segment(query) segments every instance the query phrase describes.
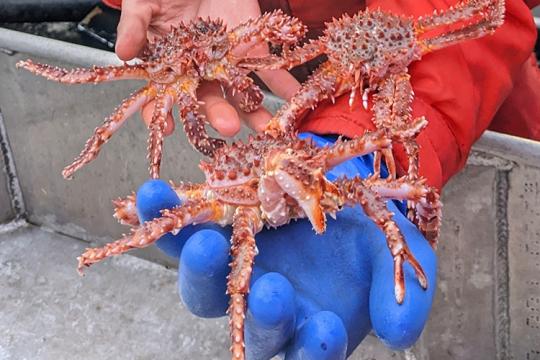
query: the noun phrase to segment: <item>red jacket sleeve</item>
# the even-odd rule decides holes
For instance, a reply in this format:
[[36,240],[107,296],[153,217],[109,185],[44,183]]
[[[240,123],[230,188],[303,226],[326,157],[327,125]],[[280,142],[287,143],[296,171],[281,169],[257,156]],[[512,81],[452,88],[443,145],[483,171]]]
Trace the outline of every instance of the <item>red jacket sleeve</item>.
[[[412,112],[415,117],[425,115],[429,122],[428,127],[417,137],[420,147],[420,173],[427,178],[430,184],[440,188],[464,166],[472,145],[487,128],[498,110],[513,89],[516,81],[522,74],[523,68],[533,49],[536,31],[530,11],[523,0],[507,0],[506,22],[495,34],[436,51],[409,66],[415,95]],[[302,120],[300,130],[321,133],[338,133],[349,136],[355,136],[373,127],[370,112],[364,110],[359,102],[353,108],[349,109],[347,96],[341,96],[334,105],[325,103]],[[432,13],[436,9],[445,9],[456,1],[432,0],[405,0],[399,1],[373,0],[367,2],[370,8],[379,8],[396,13],[409,14],[416,17]],[[396,158],[404,170],[407,162],[403,152],[396,148]],[[511,117],[508,121],[521,121]]]
[[117,9],[121,9],[122,1],[123,0],[103,0],[101,1],[110,7]]
[[540,71],[537,64],[536,56],[533,54],[529,59],[522,67],[519,74],[516,78],[514,84],[514,88],[497,113],[493,121],[490,125],[489,129],[499,132],[540,141]]

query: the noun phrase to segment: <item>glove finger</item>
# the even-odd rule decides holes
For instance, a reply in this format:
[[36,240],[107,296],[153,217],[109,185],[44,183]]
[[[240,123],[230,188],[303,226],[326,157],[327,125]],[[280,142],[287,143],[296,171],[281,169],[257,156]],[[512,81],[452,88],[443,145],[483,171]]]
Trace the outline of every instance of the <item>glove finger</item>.
[[[175,191],[165,181],[158,179],[153,179],[145,182],[138,190],[136,196],[136,203],[139,219],[141,223],[161,216],[162,209],[169,209],[182,204]],[[170,256],[178,259],[186,240],[197,231],[204,229],[213,229],[217,231],[222,231],[218,225],[212,224],[206,225],[188,226],[176,235],[169,233],[164,235],[156,242],[156,246],[165,253]]]
[[380,339],[389,347],[395,349],[405,349],[413,345],[422,332],[429,315],[436,287],[436,255],[428,243],[412,223],[402,221],[400,227],[412,253],[424,270],[429,285],[425,291],[420,285],[412,267],[407,261],[403,267],[405,280],[405,296],[402,305],[397,303],[394,292],[394,262],[390,253],[387,249],[382,249],[375,257],[373,263],[373,275],[370,296],[370,315],[373,328]]
[[307,320],[303,324],[297,331],[293,342],[286,353],[285,360],[323,360],[328,359],[334,360],[345,359],[347,355],[347,348],[348,338],[346,330],[341,318],[334,313],[329,311],[322,311],[313,315]]
[[226,277],[230,271],[229,266],[230,258],[229,254],[230,246],[228,239],[220,232],[214,230],[206,229],[194,233],[187,241],[181,254],[178,277],[178,285],[180,297],[190,312],[200,317],[211,318],[225,315],[228,304],[228,297],[226,293]]
[[245,337],[247,358],[251,360],[265,360],[271,358],[279,352],[294,334],[295,324],[295,291],[293,287],[285,277],[278,273],[272,272],[263,275],[255,281],[251,288],[248,300],[248,313],[246,318],[245,331]]
[[[138,190],[136,196],[136,203],[139,219],[141,223],[161,216],[161,210],[175,207],[181,204],[181,202],[174,190],[165,181],[158,179],[153,179],[145,182]],[[177,235],[167,234],[161,237],[156,243],[157,247],[170,256],[175,258],[179,258],[181,250],[187,236],[181,232]]]

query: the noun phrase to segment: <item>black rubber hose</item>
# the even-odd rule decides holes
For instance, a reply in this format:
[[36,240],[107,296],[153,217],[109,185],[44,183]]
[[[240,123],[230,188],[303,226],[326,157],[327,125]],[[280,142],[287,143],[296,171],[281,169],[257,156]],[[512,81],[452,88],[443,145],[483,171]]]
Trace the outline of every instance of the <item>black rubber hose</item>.
[[10,23],[11,22],[41,22],[64,21],[79,21],[94,7],[101,1],[97,0],[0,0],[0,22]]

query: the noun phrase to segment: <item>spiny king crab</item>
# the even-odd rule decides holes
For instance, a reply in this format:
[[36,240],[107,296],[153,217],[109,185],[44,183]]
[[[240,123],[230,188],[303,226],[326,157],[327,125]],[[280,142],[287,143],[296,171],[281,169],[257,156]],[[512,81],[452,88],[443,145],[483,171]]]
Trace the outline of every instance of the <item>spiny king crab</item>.
[[440,206],[437,193],[422,180],[411,180],[406,177],[392,179],[368,178],[339,179],[333,183],[325,178],[325,172],[340,163],[352,158],[391,147],[391,141],[382,129],[348,141],[339,141],[330,147],[318,148],[309,141],[297,139],[294,133],[264,133],[250,139],[247,143],[237,142],[218,149],[212,162],[202,162],[201,167],[206,177],[206,184],[183,184],[176,187],[176,192],[183,201],[181,206],[163,211],[161,217],[139,225],[136,216],[133,196],[117,201],[116,217],[123,223],[135,226],[131,234],[101,248],[88,249],[79,258],[79,271],[108,257],[121,254],[131,249],[148,247],[166,233],[176,233],[186,226],[195,223],[215,222],[223,226],[232,225],[233,229],[231,252],[232,260],[227,289],[230,299],[229,312],[233,359],[244,359],[244,319],[246,308],[246,295],[248,291],[256,250],[255,236],[264,226],[275,227],[287,224],[292,219],[308,218],[317,233],[324,233],[326,225],[326,214],[333,216],[343,207],[360,205],[386,235],[388,245],[395,261],[395,297],[400,304],[405,296],[403,265],[408,260],[415,271],[421,286],[427,288],[427,280],[421,267],[410,251],[398,227],[392,219],[393,214],[386,208],[385,199],[402,199],[416,202],[420,217],[419,227],[431,242],[435,243],[439,227]]
[[[411,108],[414,95],[407,69],[411,62],[418,60],[427,53],[466,40],[478,38],[494,32],[504,22],[505,0],[466,0],[446,10],[415,19],[378,10],[372,11],[367,9],[352,16],[346,14],[341,18],[328,23],[322,36],[290,51],[284,50],[282,57],[272,56],[243,60],[238,66],[252,70],[290,68],[324,54],[329,59],[319,67],[304,85],[302,90],[280,109],[267,128],[294,131],[296,120],[302,112],[329,98],[333,101],[335,97],[350,92],[349,106],[353,105],[357,92],[361,92],[364,109],[368,107],[368,95],[373,92],[373,121],[377,129],[385,129],[392,140],[403,144],[409,159],[408,176],[414,179],[418,171],[418,145],[406,130],[415,128],[427,122],[423,117],[412,119]],[[384,149],[376,154],[376,173],[380,167],[381,155],[384,155],[391,176],[395,177],[395,167],[391,149]]]
[[228,31],[222,20],[197,19],[188,24],[181,24],[165,36],[148,45],[141,57],[142,62],[134,65],[111,66],[69,70],[42,64],[35,63],[30,60],[21,61],[17,65],[45,78],[67,84],[96,83],[115,80],[134,79],[148,80],[148,84],[123,101],[119,107],[96,129],[80,154],[62,173],[65,178],[71,178],[74,173],[97,156],[101,148],[122,125],[126,119],[151,100],[155,100],[154,114],[149,127],[148,154],[150,162],[150,174],[152,178],[159,178],[163,139],[163,134],[167,116],[176,102],[186,135],[191,144],[204,155],[212,156],[215,150],[224,145],[224,140],[209,137],[205,129],[205,117],[197,111],[199,106],[196,95],[196,90],[202,81],[218,81],[227,89],[241,94],[240,106],[243,111],[250,112],[258,108],[262,101],[263,96],[260,90],[247,75],[247,71],[238,67],[237,62],[247,59],[233,55],[233,50],[241,44],[252,46],[264,42],[287,48],[295,44],[305,34],[305,27],[296,19],[288,16],[277,10],[241,24]]

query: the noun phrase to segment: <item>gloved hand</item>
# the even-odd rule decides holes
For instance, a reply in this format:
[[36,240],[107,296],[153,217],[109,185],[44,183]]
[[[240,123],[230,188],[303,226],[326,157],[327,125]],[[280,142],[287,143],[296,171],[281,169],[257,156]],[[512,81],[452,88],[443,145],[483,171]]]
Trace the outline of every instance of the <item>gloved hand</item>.
[[[337,214],[337,220],[328,219],[326,233],[317,236],[308,221],[303,220],[272,230],[264,230],[256,236],[259,253],[255,260],[255,268],[251,283],[246,321],[246,351],[248,359],[268,359],[281,352],[288,359],[343,359],[350,355],[372,328],[385,344],[394,349],[403,349],[413,345],[423,329],[430,310],[436,286],[436,257],[428,243],[416,228],[396,207],[395,203],[390,203],[390,210],[396,214],[394,218],[404,235],[411,250],[425,271],[428,281],[428,290],[423,290],[418,283],[413,270],[408,263],[404,266],[406,293],[403,305],[398,305],[394,296],[393,262],[383,234],[359,207],[345,209]],[[197,316],[206,317],[224,316],[227,308],[226,277],[229,272],[229,238],[232,231],[213,225],[188,227],[176,235],[168,234],[158,241],[157,245],[168,254],[180,258],[179,271],[179,293],[187,308]],[[161,209],[171,207],[180,203],[173,190],[162,180],[150,180],[141,186],[137,194],[137,206],[141,220],[146,221],[158,216]],[[372,158],[367,156],[339,165],[327,175],[330,180],[339,176],[368,176],[372,170]],[[313,140],[322,145],[328,141],[315,136]]]

